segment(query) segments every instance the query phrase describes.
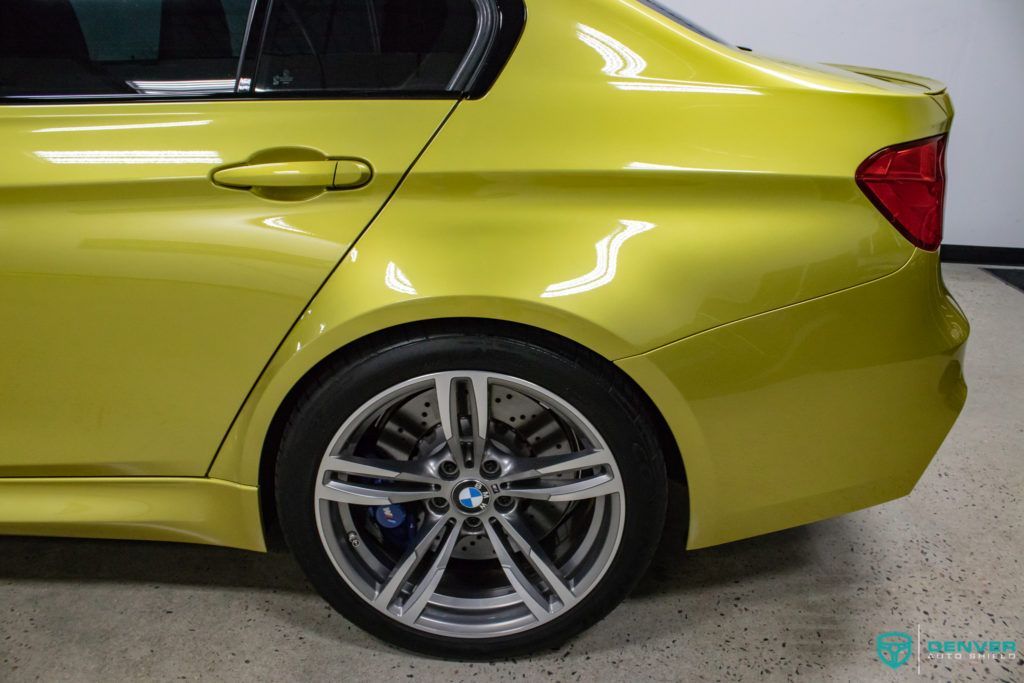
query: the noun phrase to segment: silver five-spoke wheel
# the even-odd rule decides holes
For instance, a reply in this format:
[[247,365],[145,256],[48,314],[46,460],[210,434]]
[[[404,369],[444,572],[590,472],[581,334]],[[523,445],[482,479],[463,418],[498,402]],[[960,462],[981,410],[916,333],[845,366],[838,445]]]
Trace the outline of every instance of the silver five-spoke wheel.
[[550,390],[513,376],[475,371],[430,373],[395,385],[366,402],[341,425],[322,458],[316,479],[314,500],[317,529],[332,564],[350,588],[374,608],[409,627],[439,635],[462,638],[496,637],[528,630],[558,617],[588,594],[606,573],[620,543],[625,514],[623,485],[615,459],[601,435],[578,410]]

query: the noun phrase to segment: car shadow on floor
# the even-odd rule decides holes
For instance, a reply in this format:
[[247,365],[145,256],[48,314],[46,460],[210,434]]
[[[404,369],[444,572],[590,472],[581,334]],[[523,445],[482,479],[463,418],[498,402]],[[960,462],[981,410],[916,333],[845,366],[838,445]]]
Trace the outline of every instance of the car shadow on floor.
[[[276,590],[307,593],[312,591],[298,566],[281,541],[271,540],[272,550],[265,554],[200,545],[102,540],[0,536],[0,581],[145,583]],[[634,597],[699,590],[742,580],[746,576],[798,570],[807,554],[801,548],[808,542],[806,529],[796,529],[704,550],[687,552],[685,546],[687,517],[685,489],[674,487],[665,531],[650,570],[634,591]]]
[[698,550],[688,551],[686,547],[689,513],[685,487],[671,483],[665,529],[649,569],[632,593],[632,597],[641,599],[659,595],[684,593],[707,590],[723,585],[742,583],[745,579],[757,576],[787,574],[800,571],[814,559],[811,547],[813,535],[809,527],[800,527],[740,541]]
[[[806,572],[816,562],[815,532],[804,527],[716,547],[694,551],[686,551],[687,506],[685,489],[673,486],[665,531],[651,566],[620,611],[624,616],[636,609],[646,618],[608,619],[601,628],[591,630],[586,642],[572,641],[561,649],[536,655],[540,657],[564,657],[577,646],[589,653],[620,650],[623,640],[639,642],[664,635],[667,623],[672,629],[686,629],[705,621],[717,622],[727,617],[708,604],[708,598],[739,590],[749,582],[781,580],[785,593],[792,588],[790,579]],[[0,537],[0,589],[15,592],[21,582],[27,587],[97,584],[131,586],[148,585],[290,594],[318,601],[299,567],[282,543],[271,539],[271,551],[266,554],[198,545],[100,540]],[[321,609],[290,609],[282,614],[301,633],[314,634],[327,639],[343,638],[358,647],[376,651],[382,645],[364,637],[355,638],[344,620],[325,619]],[[788,599],[799,605],[807,601],[802,588]],[[842,525],[828,529],[827,535],[844,533]],[[759,601],[744,602],[744,609],[758,609]],[[828,599],[843,601],[842,594]]]
[[0,581],[63,582],[105,582],[123,584],[141,583],[301,592],[312,592],[296,562],[284,548],[276,549],[265,554],[210,546],[187,544],[29,537],[0,537]]

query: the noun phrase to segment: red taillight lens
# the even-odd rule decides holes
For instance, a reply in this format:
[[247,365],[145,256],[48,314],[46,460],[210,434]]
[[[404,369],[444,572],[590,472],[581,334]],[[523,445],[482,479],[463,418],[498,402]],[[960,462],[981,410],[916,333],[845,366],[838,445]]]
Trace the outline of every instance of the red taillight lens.
[[880,150],[865,160],[857,170],[856,179],[859,187],[891,223],[911,242],[919,248],[931,251],[939,247],[942,237],[945,185],[945,162],[946,134],[899,145]]

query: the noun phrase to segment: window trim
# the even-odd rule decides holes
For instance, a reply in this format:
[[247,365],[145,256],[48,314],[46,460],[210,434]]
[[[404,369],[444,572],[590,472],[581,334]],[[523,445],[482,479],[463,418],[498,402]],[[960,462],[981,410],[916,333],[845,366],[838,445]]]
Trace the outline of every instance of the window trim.
[[655,11],[679,25],[685,29],[700,36],[705,39],[712,41],[726,47],[735,49],[735,46],[702,26],[683,16],[679,10],[664,4],[663,0],[636,0],[641,4]]
[[497,10],[494,19],[497,23],[492,41],[477,67],[473,77],[463,92],[466,99],[478,99],[487,94],[498,78],[513,54],[524,32],[527,19],[527,10],[525,0],[490,0]]
[[468,84],[472,83],[479,68],[494,42],[500,23],[497,5],[493,0],[472,0],[477,10],[477,25],[470,46],[449,82],[447,90],[455,92],[464,92]]
[[525,0],[471,0],[478,8],[478,24],[470,48],[450,82],[455,88],[443,90],[327,90],[255,92],[249,89],[257,73],[274,0],[252,0],[236,70],[234,90],[206,94],[168,95],[126,94],[32,95],[0,96],[0,105],[118,104],[132,103],[193,102],[231,102],[297,100],[443,100],[477,99],[490,90],[517,45],[525,27],[526,13]]

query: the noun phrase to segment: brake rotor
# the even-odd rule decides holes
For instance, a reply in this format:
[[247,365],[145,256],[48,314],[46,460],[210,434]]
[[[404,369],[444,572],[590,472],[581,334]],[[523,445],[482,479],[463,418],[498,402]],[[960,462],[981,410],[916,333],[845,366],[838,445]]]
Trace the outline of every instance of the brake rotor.
[[[525,457],[546,456],[572,452],[573,444],[571,434],[552,412],[536,400],[513,389],[495,384],[489,394],[493,436],[517,455]],[[444,444],[438,408],[433,402],[433,394],[428,391],[411,398],[383,417],[376,444],[381,451],[398,460],[405,460],[433,452]],[[527,518],[542,540],[558,527],[571,504],[542,501],[530,501],[521,504],[520,513]],[[495,559],[496,555],[483,527],[476,529],[464,529],[452,554],[453,558],[471,560]],[[557,474],[557,479],[567,475]]]

